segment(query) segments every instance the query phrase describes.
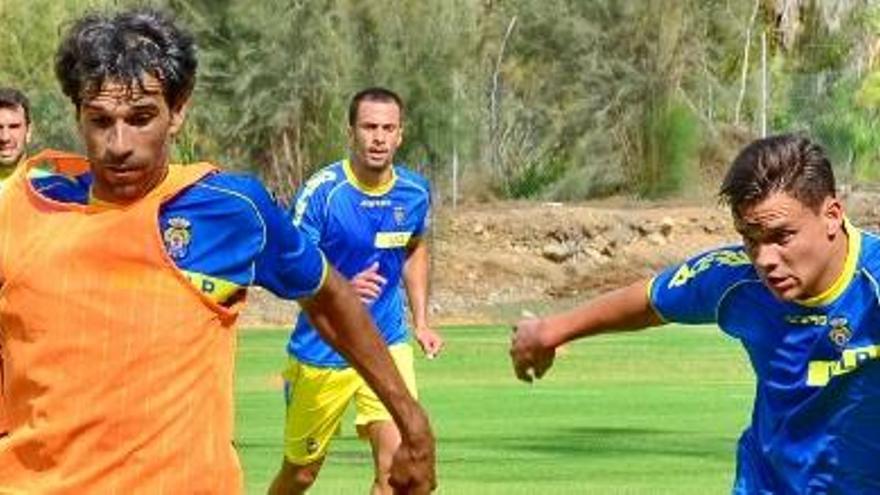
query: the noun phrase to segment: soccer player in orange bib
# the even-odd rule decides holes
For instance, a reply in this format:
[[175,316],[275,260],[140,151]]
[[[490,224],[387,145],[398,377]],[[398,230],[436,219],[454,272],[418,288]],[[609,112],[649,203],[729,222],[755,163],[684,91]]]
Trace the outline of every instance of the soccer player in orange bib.
[[429,493],[434,487],[434,441],[426,415],[411,396],[355,292],[305,236],[285,220],[285,214],[255,179],[219,171],[213,164],[169,165],[170,141],[183,125],[197,66],[193,39],[166,16],[153,10],[131,10],[112,15],[90,14],[74,22],[64,36],[56,57],[56,72],[63,90],[75,105],[77,125],[89,158],[48,151],[32,158],[9,180],[0,199],[0,335],[10,433],[0,440],[0,493],[189,493],[240,494],[242,473],[232,441],[235,325],[249,285],[259,285],[282,297],[297,299],[326,339],[351,361],[389,408],[403,435],[391,477],[402,493]]

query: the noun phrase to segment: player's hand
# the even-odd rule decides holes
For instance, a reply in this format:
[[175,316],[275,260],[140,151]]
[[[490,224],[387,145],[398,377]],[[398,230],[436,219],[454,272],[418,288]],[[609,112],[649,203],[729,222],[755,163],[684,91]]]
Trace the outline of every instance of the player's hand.
[[442,350],[445,344],[443,339],[440,334],[430,327],[424,326],[418,328],[414,331],[414,335],[422,350],[429,359],[435,358]]
[[521,320],[514,326],[509,353],[516,376],[521,380],[531,383],[535,378],[540,379],[552,365],[555,357],[555,348],[544,345],[541,336],[543,325],[543,320],[533,317]]
[[418,412],[406,425],[399,424],[402,439],[399,447],[393,457],[389,479],[389,483],[393,488],[395,494],[404,495],[421,495],[431,493],[437,486],[435,470],[435,441],[427,417],[419,407]]
[[368,268],[354,276],[351,281],[351,285],[362,301],[366,304],[373,302],[377,299],[388,280],[379,274],[379,263],[374,261]]

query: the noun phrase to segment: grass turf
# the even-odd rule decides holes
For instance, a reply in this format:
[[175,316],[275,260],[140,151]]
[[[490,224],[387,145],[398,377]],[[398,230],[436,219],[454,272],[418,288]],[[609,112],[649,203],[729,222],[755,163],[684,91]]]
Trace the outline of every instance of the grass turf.
[[[728,493],[734,467],[735,442],[750,413],[754,384],[743,353],[737,344],[712,327],[668,327],[629,335],[619,334],[588,339],[568,346],[546,377],[532,386],[515,381],[507,357],[508,327],[445,327],[447,346],[443,355],[432,361],[417,359],[417,370],[422,402],[430,412],[438,441],[439,494],[687,494]],[[279,372],[285,361],[286,330],[249,330],[241,333],[237,378],[237,441],[246,475],[247,494],[263,494],[282,459],[283,404]],[[317,495],[368,493],[372,467],[368,445],[356,438],[349,411],[341,436],[336,439],[318,481],[310,493]]]

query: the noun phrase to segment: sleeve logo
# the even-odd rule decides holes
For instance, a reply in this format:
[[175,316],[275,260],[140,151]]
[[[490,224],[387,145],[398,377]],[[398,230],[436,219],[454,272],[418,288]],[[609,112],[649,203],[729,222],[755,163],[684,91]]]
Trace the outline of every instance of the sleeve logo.
[[720,250],[708,254],[698,259],[691,264],[685,263],[678,269],[668,283],[669,288],[679,287],[685,285],[691,280],[715,266],[729,266],[733,267],[751,264],[746,253],[740,250]]

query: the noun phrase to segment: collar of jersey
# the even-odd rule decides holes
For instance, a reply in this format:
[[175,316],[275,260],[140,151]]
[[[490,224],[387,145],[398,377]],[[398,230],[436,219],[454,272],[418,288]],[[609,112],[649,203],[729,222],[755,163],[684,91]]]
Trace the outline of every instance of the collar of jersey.
[[343,159],[343,168],[347,181],[357,189],[365,194],[372,196],[380,196],[385,194],[391,190],[396,182],[397,178],[396,172],[393,166],[391,168],[392,175],[390,179],[384,183],[374,186],[370,186],[363,183],[359,180],[351,168],[350,159]]
[[[116,209],[122,209],[127,207],[131,204],[120,204],[99,199],[94,194],[93,187],[89,187],[88,206],[91,209],[100,211]],[[170,177],[180,171],[181,165],[173,164],[169,164],[168,171],[162,181],[158,184],[141,199],[145,199],[162,193],[164,185],[168,182]],[[137,200],[136,203],[141,200]]]
[[820,294],[804,300],[797,301],[800,305],[812,307],[821,306],[829,304],[842,294],[853,278],[855,273],[860,253],[861,243],[861,232],[856,228],[845,217],[844,222],[844,229],[848,236],[848,242],[846,259],[842,272],[831,286]]

